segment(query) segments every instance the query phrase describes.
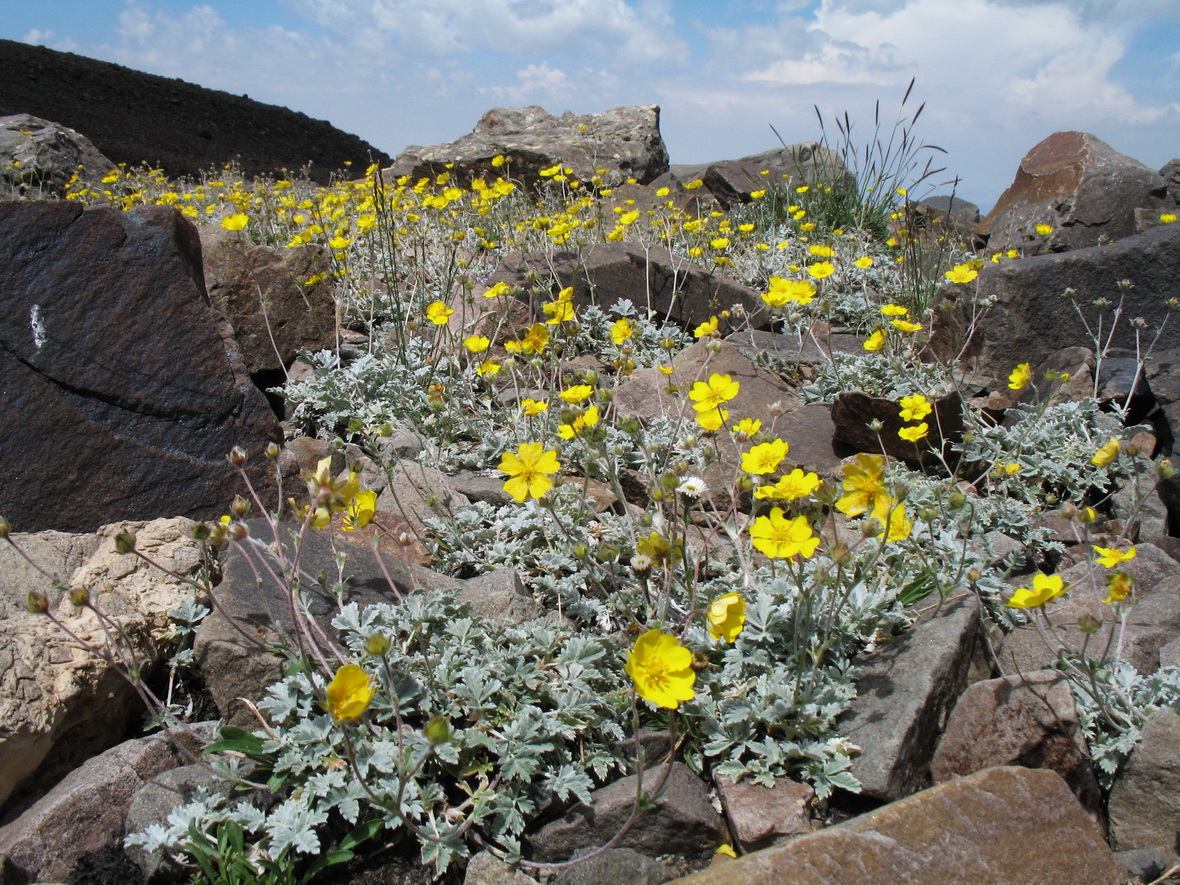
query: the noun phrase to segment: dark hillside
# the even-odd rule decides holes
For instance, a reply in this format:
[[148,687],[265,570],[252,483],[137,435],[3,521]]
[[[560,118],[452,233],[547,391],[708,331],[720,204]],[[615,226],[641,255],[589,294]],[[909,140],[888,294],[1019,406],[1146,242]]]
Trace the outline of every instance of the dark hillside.
[[193,175],[235,160],[247,176],[279,173],[282,169],[298,170],[310,163],[310,175],[316,182],[327,183],[331,173],[345,171],[344,161],[352,161],[350,176],[359,176],[371,161],[389,165],[391,158],[360,139],[306,115],[246,98],[76,55],[0,39],[0,116],[26,113],[73,128],[91,140],[112,161],[163,167],[170,176]]

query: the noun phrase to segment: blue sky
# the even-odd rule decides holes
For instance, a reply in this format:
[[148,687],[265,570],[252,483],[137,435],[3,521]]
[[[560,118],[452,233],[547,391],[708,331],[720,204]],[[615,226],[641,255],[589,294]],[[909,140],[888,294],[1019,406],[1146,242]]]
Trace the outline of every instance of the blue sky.
[[879,99],[886,130],[898,118],[901,98],[911,77],[917,80],[907,109],[926,103],[915,135],[946,150],[940,181],[959,176],[959,194],[987,210],[1012,179],[1022,155],[1054,130],[1088,131],[1155,170],[1180,153],[1180,2],[1171,0],[521,0],[52,0],[24,3],[5,0],[0,37],[70,51],[303,111],[360,136],[392,155],[407,146],[453,140],[469,132],[483,112],[495,106],[538,104],[553,112],[595,113],[618,105],[659,104],[662,128],[674,164],[747,156],[777,146],[772,124],[788,143],[814,140],[819,134],[813,104],[829,118],[848,111],[858,143],[872,137],[874,103]]

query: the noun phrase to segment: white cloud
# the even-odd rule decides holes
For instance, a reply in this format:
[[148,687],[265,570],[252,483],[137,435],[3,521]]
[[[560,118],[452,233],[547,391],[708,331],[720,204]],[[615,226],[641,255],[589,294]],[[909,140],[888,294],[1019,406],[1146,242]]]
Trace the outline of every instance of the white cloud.
[[497,100],[519,103],[548,100],[563,101],[573,92],[573,85],[564,71],[550,67],[546,60],[539,65],[530,63],[525,69],[516,71],[517,84],[506,87],[498,86],[480,87],[481,93],[495,96]]

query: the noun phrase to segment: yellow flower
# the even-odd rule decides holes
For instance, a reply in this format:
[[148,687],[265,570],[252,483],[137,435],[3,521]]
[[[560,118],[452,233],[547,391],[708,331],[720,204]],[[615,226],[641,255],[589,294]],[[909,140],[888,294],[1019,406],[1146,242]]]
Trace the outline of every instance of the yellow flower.
[[818,244],[813,244],[808,247],[809,254],[822,258],[831,258],[834,254],[834,250],[829,246]]
[[621,345],[631,337],[634,331],[631,322],[626,318],[621,318],[612,324],[610,329],[612,342],[617,346]]
[[724,843],[718,846],[715,853],[721,855],[732,858],[736,858],[737,856],[735,851],[729,843]]
[[787,280],[773,275],[769,280],[769,291],[760,295],[769,306],[776,307],[782,306],[788,302],[794,302],[804,305],[810,304],[816,293],[816,288],[811,282]]
[[1009,382],[1008,387],[1013,390],[1019,391],[1025,388],[1031,379],[1031,369],[1029,363],[1021,363],[1015,367],[1009,377]]
[[370,523],[376,512],[377,494],[374,490],[367,489],[358,492],[349,505],[343,520],[343,531],[352,531],[364,528]]
[[505,157],[502,155],[497,155],[491,159],[491,165],[496,168],[502,167],[505,162]]
[[547,303],[543,305],[543,312],[549,316],[545,322],[549,325],[572,321],[575,317],[574,307],[570,301],[560,299],[556,301]]
[[908,314],[908,310],[902,306],[890,303],[885,305],[880,308],[880,312],[887,317],[900,317]]
[[725,237],[719,237],[710,241],[710,246],[716,250],[721,250],[727,248],[730,243],[729,239]]
[[811,264],[806,268],[809,275],[816,279],[823,279],[832,275],[835,271],[835,266],[830,262],[826,261],[822,261]]
[[871,267],[873,264],[873,259],[868,256],[863,256],[856,259],[854,263],[856,266],[863,269]]
[[813,472],[804,473],[802,469],[796,468],[791,473],[783,475],[775,484],[758,487],[754,492],[756,499],[776,499],[789,501],[810,496],[821,484],[821,479]]
[[978,276],[978,272],[975,268],[968,264],[960,264],[945,273],[945,277],[952,282],[958,284],[962,284],[970,282]]
[[867,339],[863,343],[863,349],[870,352],[876,352],[883,348],[886,341],[886,333],[882,330],[877,330]]
[[767,191],[764,190],[758,190],[750,192],[751,198],[756,199],[760,199],[764,197]]
[[507,282],[501,281],[495,284],[483,293],[483,297],[488,298],[492,298],[510,294],[512,288]]
[[753,475],[766,475],[774,472],[787,454],[789,447],[788,443],[781,439],[776,439],[769,442],[756,445],[742,455],[741,464],[742,470]]
[[910,333],[918,331],[922,329],[922,325],[899,319],[895,319],[890,322],[893,326],[903,332]]
[[662,567],[670,563],[683,559],[683,545],[680,541],[674,545],[663,535],[657,531],[652,531],[645,537],[637,538],[636,550],[639,555],[647,558],[651,565]]
[[562,467],[553,450],[546,451],[540,442],[523,443],[517,453],[505,452],[498,469],[510,477],[504,484],[504,490],[520,503],[530,498],[540,498],[554,485],[548,474],[555,474]]
[[634,682],[640,696],[658,706],[670,709],[677,709],[680,701],[690,701],[694,696],[694,686],[696,674],[692,667],[692,653],[675,638],[656,629],[652,629],[641,635],[628,655],[625,670]]
[[698,188],[703,185],[703,180],[699,179],[695,179],[692,181],[684,184],[683,187],[688,190],[693,190]]
[[696,381],[689,393],[690,398],[694,401],[694,408],[699,412],[705,412],[719,409],[722,403],[732,400],[738,393],[740,386],[739,382],[732,380],[731,376],[714,373],[705,381]]
[[571,440],[580,435],[588,427],[596,425],[599,421],[599,411],[596,405],[591,405],[585,412],[577,416],[571,424],[560,424],[557,429],[558,436],[567,440]]
[[898,502],[886,494],[876,497],[872,510],[871,517],[881,523],[883,531],[875,537],[884,537],[885,542],[891,542],[908,538],[912,531],[912,523],[907,517],[904,503]]
[[929,428],[927,422],[923,422],[915,426],[899,428],[898,435],[901,439],[912,442],[916,442],[924,437],[928,434]]
[[1107,568],[1112,568],[1124,562],[1128,562],[1136,557],[1136,548],[1132,546],[1125,551],[1121,551],[1115,548],[1109,548],[1093,545],[1093,550],[1100,554],[1096,559],[1100,564]]
[[1054,228],[1048,224],[1042,223],[1035,226],[1036,233],[1040,236],[1048,236],[1054,232]]
[[1166,224],[1174,223],[1177,219],[1177,215],[1173,213],[1164,213],[1159,216],[1160,222]]
[[476,371],[481,377],[486,376],[492,376],[497,374],[501,371],[501,366],[498,362],[491,360],[486,360],[477,367]]
[[698,339],[704,337],[711,335],[716,332],[718,325],[718,320],[717,316],[712,316],[709,320],[697,326],[694,331],[694,337]]
[[1016,590],[1005,605],[1009,607],[1022,608],[1032,608],[1039,607],[1052,600],[1064,594],[1068,588],[1064,583],[1060,575],[1046,575],[1041,572],[1034,575],[1032,589],[1023,587]]
[[733,432],[748,439],[758,432],[762,424],[761,420],[749,418],[743,418],[732,428]]
[[539,354],[543,352],[549,344],[550,336],[549,332],[544,325],[538,323],[530,327],[527,331],[524,337],[520,342],[520,348],[523,353],[528,354],[536,353]]
[[863,453],[857,456],[856,463],[845,466],[842,486],[846,492],[836,503],[836,508],[849,517],[862,515],[874,507],[877,498],[885,494],[884,475],[884,456]]
[[526,398],[521,401],[520,405],[524,414],[528,416],[534,416],[542,413],[548,409],[548,403],[544,401],[538,401],[530,398]]
[[236,213],[224,217],[221,221],[221,226],[228,231],[240,231],[244,229],[249,222],[249,216],[243,213]]
[[922,394],[902,397],[900,401],[901,408],[900,416],[903,421],[920,421],[931,413],[933,406]]
[[346,722],[355,721],[361,717],[370,704],[376,690],[369,676],[360,666],[353,664],[346,664],[337,671],[327,688],[327,709],[336,722]]
[[594,393],[594,388],[590,385],[582,384],[584,385],[576,385],[567,389],[559,394],[560,399],[569,404],[578,404],[589,398]]
[[1091,464],[1095,466],[1105,466],[1115,459],[1120,450],[1120,443],[1117,438],[1111,437],[1107,443],[1100,447],[1091,460]]
[[1109,604],[1125,600],[1132,593],[1132,579],[1124,573],[1119,572],[1107,575],[1107,595],[1103,600],[1103,604]]
[[704,430],[712,432],[718,430],[728,419],[729,414],[728,410],[717,408],[714,408],[703,411],[697,411],[697,422]]
[[450,317],[455,311],[442,301],[436,301],[427,306],[426,313],[427,318],[435,325],[445,325]]
[[719,597],[710,604],[706,614],[709,635],[715,640],[721,639],[729,643],[733,643],[743,628],[746,618],[746,604],[740,593],[730,592]]
[[473,353],[479,353],[487,350],[490,345],[490,341],[486,336],[473,335],[464,339],[463,343],[466,349]]
[[769,514],[758,517],[750,529],[753,546],[769,558],[791,558],[800,554],[805,558],[810,558],[815,552],[819,544],[819,538],[814,535],[811,527],[805,516],[799,516],[789,520],[784,516],[782,508],[774,507]]

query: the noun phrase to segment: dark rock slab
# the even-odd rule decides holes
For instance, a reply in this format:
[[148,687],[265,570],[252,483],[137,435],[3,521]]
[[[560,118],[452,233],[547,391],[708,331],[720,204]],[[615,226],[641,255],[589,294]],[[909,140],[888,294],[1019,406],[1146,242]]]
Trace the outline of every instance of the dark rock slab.
[[[902,428],[915,426],[915,422],[905,422],[900,418],[901,407],[899,401],[871,396],[855,390],[839,393],[831,411],[831,418],[834,425],[833,445],[857,452],[883,453],[913,465],[939,462],[948,456],[950,444],[960,441],[963,433],[962,397],[956,390],[932,401],[933,411],[922,421],[928,425],[927,435],[915,443],[897,435]],[[880,431],[874,431],[870,425],[880,421]]]
[[1096,825],[1075,800],[1064,781],[1053,771],[1003,767],[990,769],[937,786],[844,823],[674,881],[680,885],[860,885],[895,882],[916,885],[1048,885],[1123,885],[1127,873],[1117,864]]
[[671,171],[681,181],[700,179],[725,210],[750,201],[752,192],[773,188],[788,189],[803,184],[835,184],[849,181],[850,177],[847,169],[836,152],[818,143],[811,142],[790,145],[734,160],[728,160],[694,166],[674,166]]
[[1177,833],[1180,829],[1180,734],[1180,715],[1167,707],[1154,713],[1143,727],[1140,740],[1112,787],[1108,808],[1112,844],[1118,850],[1164,848],[1172,853],[1175,862]]
[[275,416],[238,361],[232,340],[223,338],[205,292],[197,230],[174,209],[150,206],[123,213],[104,208],[86,210],[71,202],[0,203],[0,296],[6,307],[0,320],[0,461],[7,465],[4,506],[11,523],[22,530],[90,531],[107,522],[163,516],[216,517],[242,488],[238,474],[225,460],[236,444],[252,455],[253,480],[266,489],[266,461],[260,454],[279,435]]

